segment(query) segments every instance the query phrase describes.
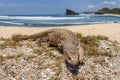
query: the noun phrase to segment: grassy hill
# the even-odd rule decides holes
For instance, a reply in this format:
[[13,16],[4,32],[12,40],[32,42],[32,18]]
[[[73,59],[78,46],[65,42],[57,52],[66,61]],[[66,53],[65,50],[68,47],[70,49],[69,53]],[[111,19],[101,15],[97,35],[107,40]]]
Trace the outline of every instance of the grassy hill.
[[94,13],[99,14],[107,14],[105,13],[114,14],[119,14],[120,16],[120,8],[115,8],[111,9],[107,8],[102,8],[104,9],[101,9]]

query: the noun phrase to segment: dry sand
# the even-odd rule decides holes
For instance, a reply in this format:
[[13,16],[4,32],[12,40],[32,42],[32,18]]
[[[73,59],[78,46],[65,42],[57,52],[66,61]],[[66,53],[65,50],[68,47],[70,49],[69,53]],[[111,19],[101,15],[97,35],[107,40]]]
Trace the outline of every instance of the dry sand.
[[[120,42],[120,24],[118,23],[113,23],[111,24],[101,24],[87,25],[72,26],[62,27],[56,27],[58,28],[63,28],[68,29],[74,32],[80,32],[84,34],[82,35],[102,35],[107,36],[112,40]],[[18,34],[29,35],[42,31],[49,29],[50,29],[50,27],[48,28],[42,28],[36,27],[38,28],[30,27],[10,27],[0,26],[0,37],[2,37],[6,38],[10,37],[14,34]],[[54,28],[55,28],[55,27],[51,27]]]

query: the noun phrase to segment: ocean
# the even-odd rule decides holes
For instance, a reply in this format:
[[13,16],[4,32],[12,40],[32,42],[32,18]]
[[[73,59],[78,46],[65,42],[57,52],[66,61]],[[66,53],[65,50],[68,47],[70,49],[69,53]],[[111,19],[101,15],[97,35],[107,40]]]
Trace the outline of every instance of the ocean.
[[44,15],[44,14],[42,15],[0,15],[0,26],[16,26],[31,27],[51,27],[64,26],[79,25],[97,24],[108,23],[120,23],[120,16],[118,16],[107,14],[87,14],[73,15],[57,14],[48,14]]

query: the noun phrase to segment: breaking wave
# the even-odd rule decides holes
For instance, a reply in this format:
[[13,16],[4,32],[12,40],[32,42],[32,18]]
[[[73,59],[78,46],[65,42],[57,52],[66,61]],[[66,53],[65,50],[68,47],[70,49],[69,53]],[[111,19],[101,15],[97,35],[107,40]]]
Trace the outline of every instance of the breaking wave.
[[120,16],[117,16],[108,14],[102,15],[104,14],[97,14],[99,15],[93,14],[86,14],[74,15],[70,16],[64,15],[55,14],[57,15],[52,14],[54,15],[12,15],[4,16],[0,16],[0,25],[7,26],[30,26],[34,27],[32,26],[37,27],[35,26],[40,27],[42,26],[43,27],[49,26],[48,27],[57,26],[61,26],[76,25],[80,25],[95,24],[110,23],[120,23]]
[[18,23],[5,21],[0,21],[0,23],[4,23],[11,24],[22,25],[24,24],[22,23]]
[[33,17],[29,16],[0,16],[0,19],[15,19],[20,20],[18,19],[23,20],[70,20],[68,19],[72,20],[79,19],[84,19],[86,17],[59,17],[45,16],[31,16]]

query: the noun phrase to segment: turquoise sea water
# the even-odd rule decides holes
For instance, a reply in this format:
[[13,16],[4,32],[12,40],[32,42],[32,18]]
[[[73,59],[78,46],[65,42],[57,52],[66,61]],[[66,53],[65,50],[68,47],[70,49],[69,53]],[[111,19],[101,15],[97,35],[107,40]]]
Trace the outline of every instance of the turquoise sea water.
[[101,14],[100,15],[96,14],[98,15],[92,14],[85,14],[75,15],[69,16],[62,14],[49,14],[47,15],[1,15],[0,18],[0,26],[20,26],[35,27],[50,27],[61,26],[76,25],[81,25],[94,24],[109,23],[120,23],[120,16],[116,16],[108,14],[103,14],[105,15]]

